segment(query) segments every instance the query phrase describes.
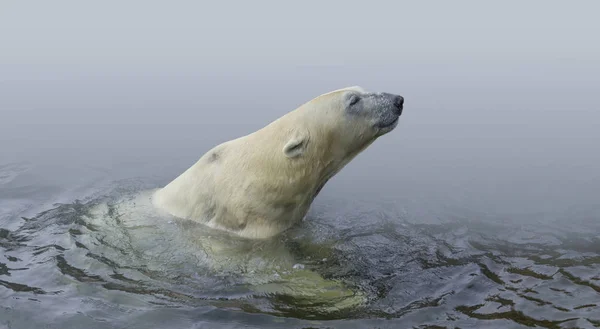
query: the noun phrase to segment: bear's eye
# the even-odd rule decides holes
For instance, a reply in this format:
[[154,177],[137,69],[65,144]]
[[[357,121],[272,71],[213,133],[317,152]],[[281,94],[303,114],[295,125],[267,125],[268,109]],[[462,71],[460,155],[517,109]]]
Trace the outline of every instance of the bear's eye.
[[353,93],[350,97],[349,102],[349,106],[351,106],[359,102],[360,101],[360,97],[358,95],[354,94]]

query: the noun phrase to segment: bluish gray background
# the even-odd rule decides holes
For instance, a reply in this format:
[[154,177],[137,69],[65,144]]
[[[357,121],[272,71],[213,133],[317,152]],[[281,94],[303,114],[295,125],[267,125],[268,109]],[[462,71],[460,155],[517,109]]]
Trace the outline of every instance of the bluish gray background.
[[330,90],[352,85],[401,94],[407,99],[400,127],[371,146],[325,187],[323,194],[351,193],[366,198],[400,198],[441,202],[491,214],[534,213],[555,214],[574,207],[595,204],[600,191],[599,111],[600,57],[598,2],[594,1],[433,1],[341,2],[221,1],[0,1],[0,163],[26,161],[38,166],[40,181],[69,182],[80,180],[85,169],[120,177],[145,174],[162,176],[167,182],[215,144],[252,132],[306,101]]

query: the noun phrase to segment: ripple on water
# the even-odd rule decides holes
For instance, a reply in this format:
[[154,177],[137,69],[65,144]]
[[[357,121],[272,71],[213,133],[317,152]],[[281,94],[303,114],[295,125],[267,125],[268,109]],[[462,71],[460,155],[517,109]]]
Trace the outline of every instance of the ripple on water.
[[[16,229],[0,229],[0,314],[1,324],[17,327],[35,327],[45,324],[56,327],[78,326],[82,327],[145,326],[168,322],[172,328],[204,324],[213,327],[226,327],[235,323],[258,327],[341,327],[345,328],[404,327],[538,327],[551,328],[600,326],[600,239],[592,227],[585,234],[574,220],[575,231],[554,225],[552,229],[492,220],[456,217],[425,225],[407,221],[396,205],[346,204],[330,200],[317,201],[306,222],[277,238],[267,241],[228,240],[218,233],[189,222],[167,220],[149,215],[134,221],[121,203],[135,204],[144,186],[132,181],[123,183],[104,196],[56,205],[31,217],[13,219],[21,222]],[[366,298],[366,304],[346,311],[316,313],[315,297],[301,297],[309,286],[285,286],[289,294],[261,292],[252,289],[279,282],[289,273],[303,273],[305,282],[342,282],[349,292],[358,291]],[[213,259],[206,246],[218,249],[223,258]],[[216,243],[199,243],[205,238]]]

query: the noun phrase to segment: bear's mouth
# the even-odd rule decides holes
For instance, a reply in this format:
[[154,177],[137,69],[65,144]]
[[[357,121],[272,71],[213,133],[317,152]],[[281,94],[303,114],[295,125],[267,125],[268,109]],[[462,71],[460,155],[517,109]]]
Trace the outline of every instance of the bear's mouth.
[[388,122],[381,124],[378,125],[378,128],[383,129],[389,128],[395,125],[399,120],[399,116],[396,116],[394,119]]

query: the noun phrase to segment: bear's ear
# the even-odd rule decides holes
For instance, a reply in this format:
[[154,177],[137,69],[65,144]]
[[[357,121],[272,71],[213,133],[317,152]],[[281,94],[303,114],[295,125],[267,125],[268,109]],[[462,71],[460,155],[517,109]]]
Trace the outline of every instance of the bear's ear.
[[283,152],[287,157],[292,158],[300,156],[304,153],[308,142],[308,135],[304,133],[300,133],[291,137],[289,141],[284,145]]

